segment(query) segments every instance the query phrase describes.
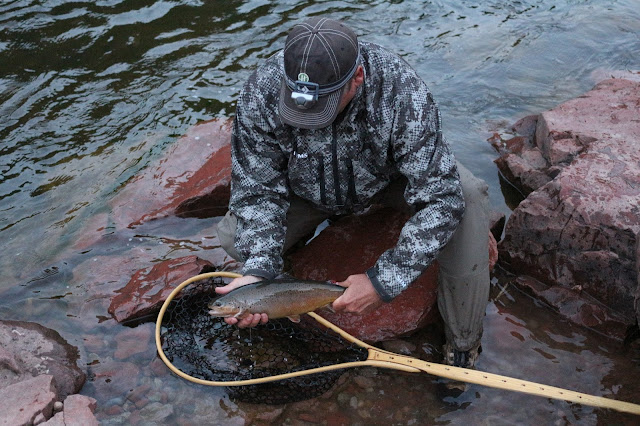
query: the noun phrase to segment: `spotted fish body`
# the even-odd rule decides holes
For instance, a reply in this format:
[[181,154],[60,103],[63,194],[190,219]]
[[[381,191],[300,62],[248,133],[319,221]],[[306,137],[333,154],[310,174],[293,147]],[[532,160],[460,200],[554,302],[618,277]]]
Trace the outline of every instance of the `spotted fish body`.
[[317,309],[331,303],[343,293],[345,288],[341,286],[325,282],[294,280],[270,280],[242,286],[221,297],[212,300],[208,305],[210,315],[218,317],[235,317],[240,318],[255,313],[266,313],[270,319],[283,318],[287,317],[293,321],[297,321],[300,315]]

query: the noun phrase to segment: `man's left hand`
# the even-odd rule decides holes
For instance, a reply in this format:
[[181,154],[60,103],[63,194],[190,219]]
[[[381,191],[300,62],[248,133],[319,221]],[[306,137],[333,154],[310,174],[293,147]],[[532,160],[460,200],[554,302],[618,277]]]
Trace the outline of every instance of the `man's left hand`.
[[338,284],[347,288],[341,296],[333,302],[332,307],[337,312],[344,312],[362,314],[373,310],[383,304],[383,302],[366,274],[357,274],[349,276],[344,282],[338,282]]
[[[268,317],[266,313],[256,313],[252,315],[250,314],[241,319],[234,317],[223,318],[227,324],[232,325],[236,324],[239,328],[254,327],[259,324],[264,324],[268,321]],[[219,294],[226,294],[235,289],[242,286],[263,280],[262,278],[250,275],[246,275],[234,279],[227,285],[215,288],[215,292]]]

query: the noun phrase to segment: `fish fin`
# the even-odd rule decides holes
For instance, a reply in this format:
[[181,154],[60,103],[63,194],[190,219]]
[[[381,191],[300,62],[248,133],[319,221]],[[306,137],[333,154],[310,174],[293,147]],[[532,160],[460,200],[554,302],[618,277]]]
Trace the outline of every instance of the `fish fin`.
[[316,309],[316,311],[318,310],[325,309],[329,310],[331,313],[335,313],[335,311],[332,306],[332,303],[328,303],[328,304],[322,306]]
[[328,310],[333,313],[337,312],[333,309],[332,303],[329,303],[325,305],[321,308],[329,309]]
[[292,315],[287,317],[289,320],[295,323],[299,323],[300,321],[300,315],[296,314],[297,315]]

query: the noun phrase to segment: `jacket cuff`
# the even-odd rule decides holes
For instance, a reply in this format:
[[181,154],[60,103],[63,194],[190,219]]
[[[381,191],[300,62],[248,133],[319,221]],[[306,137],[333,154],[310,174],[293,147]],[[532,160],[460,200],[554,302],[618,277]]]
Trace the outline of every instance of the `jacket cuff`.
[[366,274],[370,280],[374,288],[384,302],[389,302],[394,298],[388,292],[385,288],[380,282],[378,278],[377,269],[375,265],[366,271]]
[[275,278],[276,274],[262,269],[248,269],[243,271],[243,275],[250,275],[262,278],[267,280],[271,280]]

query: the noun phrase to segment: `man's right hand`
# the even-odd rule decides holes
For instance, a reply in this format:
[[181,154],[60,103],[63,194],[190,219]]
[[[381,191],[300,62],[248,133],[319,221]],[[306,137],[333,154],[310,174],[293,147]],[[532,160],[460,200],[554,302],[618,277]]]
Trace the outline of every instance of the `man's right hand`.
[[[249,315],[240,319],[233,317],[226,318],[224,319],[227,324],[232,325],[236,324],[239,328],[254,327],[260,323],[265,324],[268,320],[267,314],[263,313],[261,314],[257,313],[255,314]],[[245,285],[257,282],[263,279],[259,277],[250,275],[240,277],[236,278],[228,284],[224,286],[218,287],[215,288],[216,293],[224,295],[237,288]]]

